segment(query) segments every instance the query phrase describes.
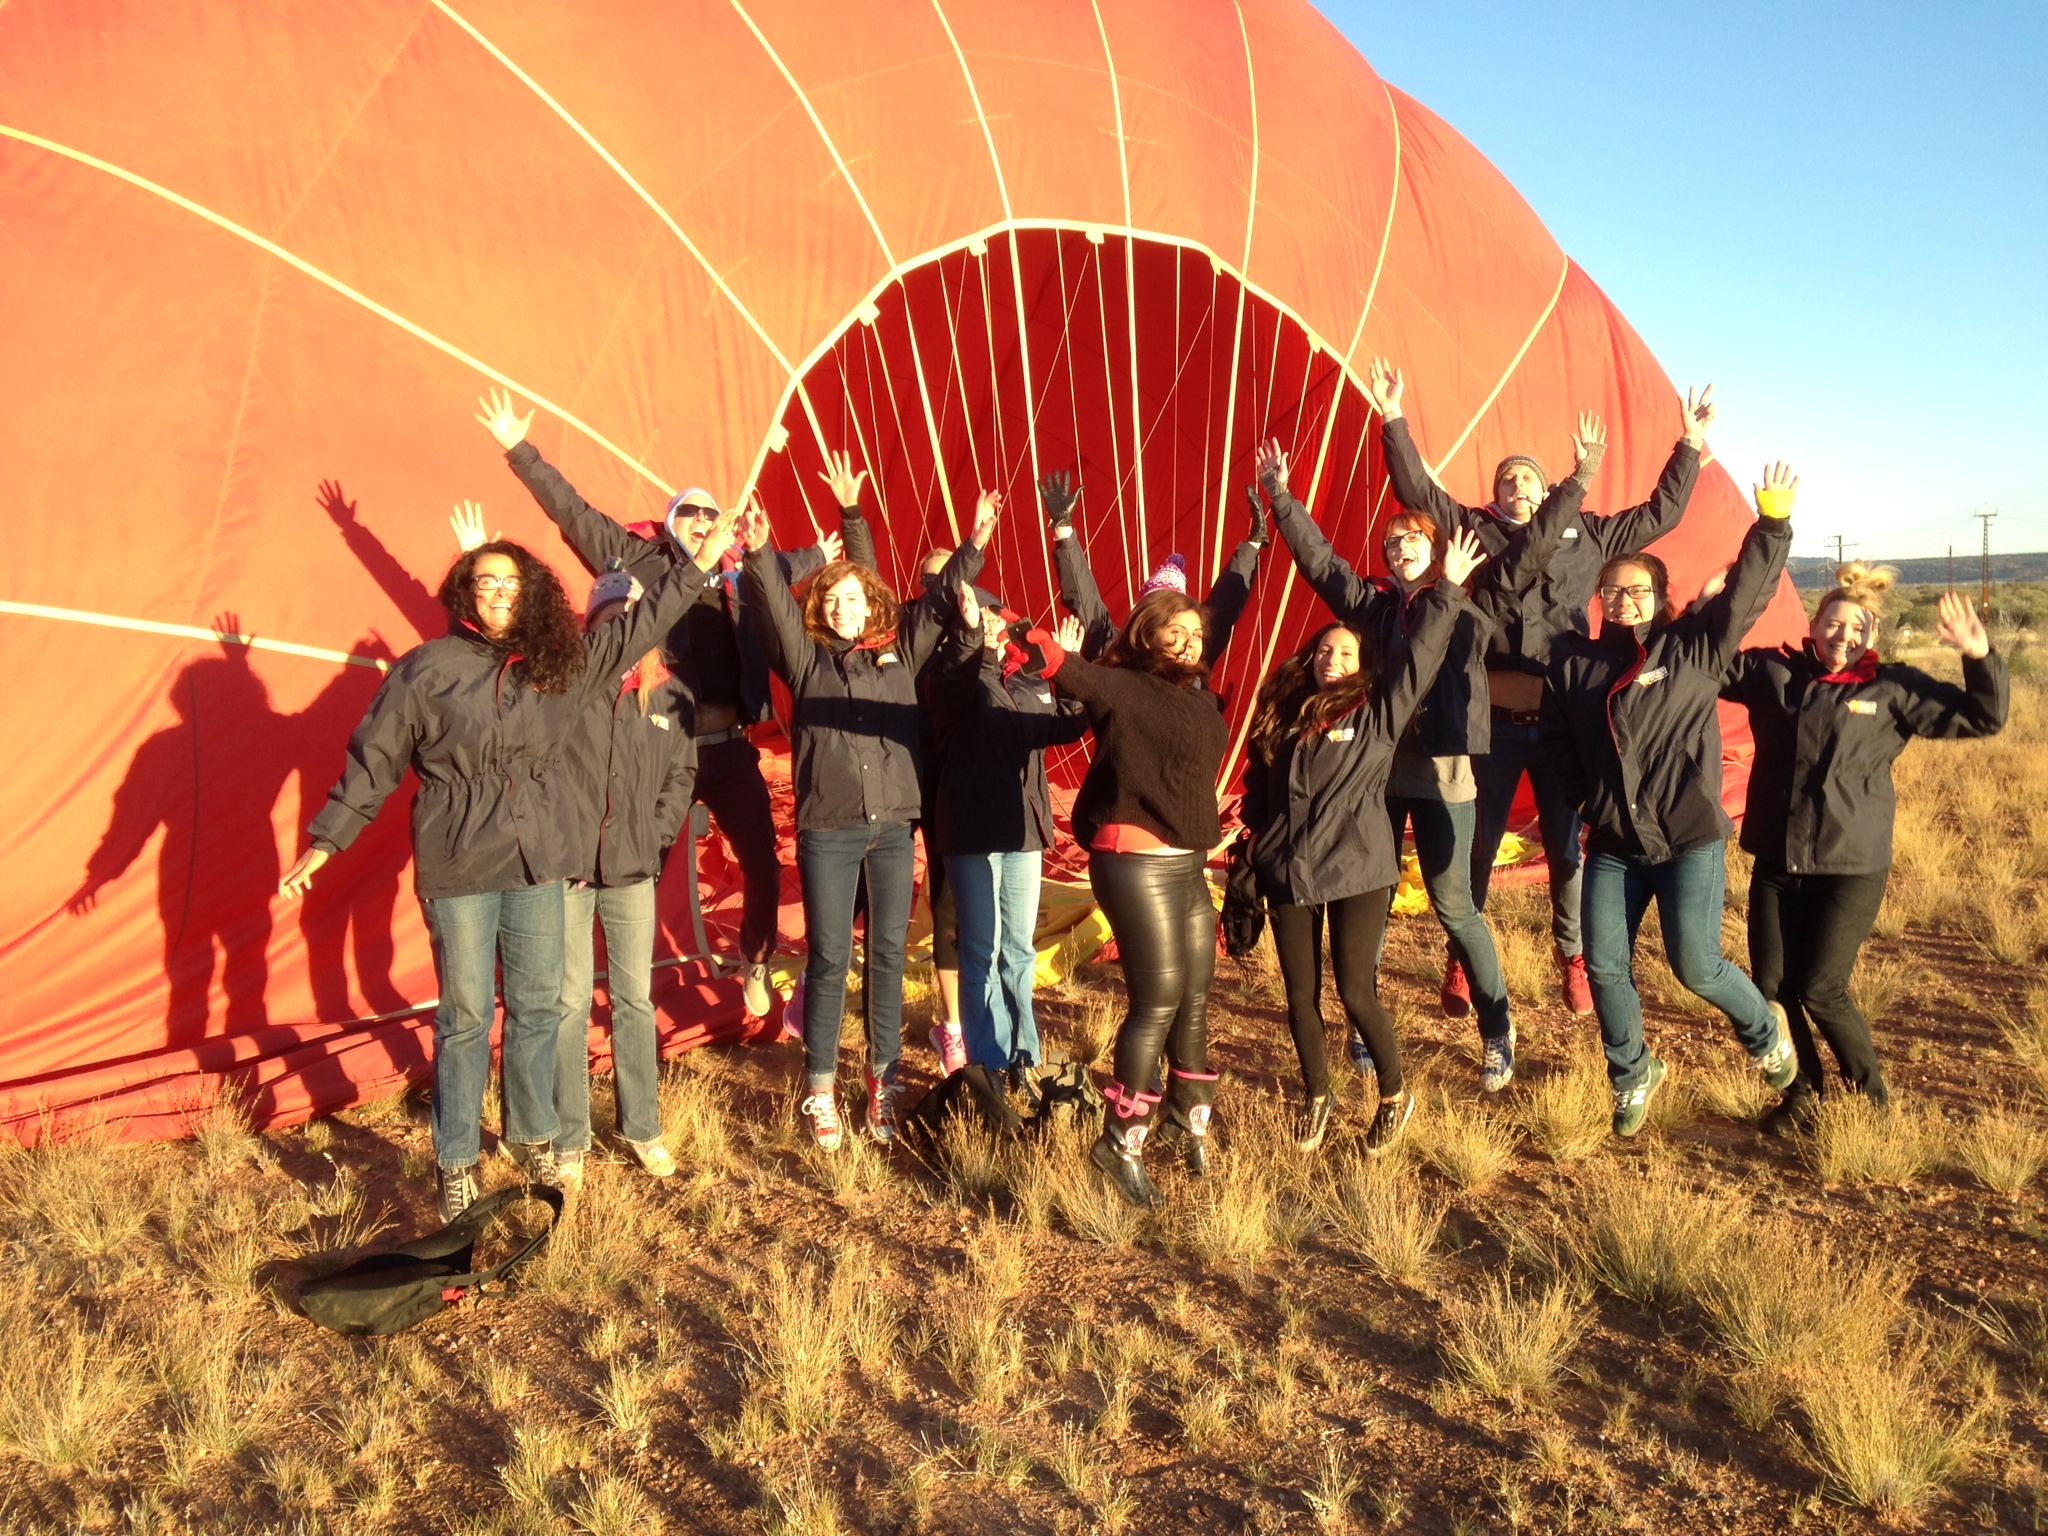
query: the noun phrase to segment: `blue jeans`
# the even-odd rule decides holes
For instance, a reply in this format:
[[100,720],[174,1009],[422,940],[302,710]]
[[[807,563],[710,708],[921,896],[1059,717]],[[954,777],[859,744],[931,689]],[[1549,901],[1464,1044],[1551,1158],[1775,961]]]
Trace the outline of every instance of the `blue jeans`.
[[1473,802],[1449,803],[1433,799],[1389,797],[1386,802],[1397,850],[1411,822],[1420,870],[1431,905],[1449,940],[1454,955],[1465,966],[1482,1039],[1506,1038],[1510,1029],[1509,999],[1491,931],[1473,900],[1470,878],[1476,811]]
[[808,1087],[818,1091],[835,1083],[848,967],[851,963],[856,890],[865,871],[868,903],[863,986],[868,1028],[869,1071],[882,1081],[892,1081],[900,1053],[905,946],[914,882],[912,822],[879,822],[850,828],[799,831],[796,843],[809,954],[805,975],[804,1035]]
[[506,1140],[529,1143],[551,1142],[557,1127],[553,1088],[553,1064],[560,1019],[564,949],[564,885],[560,881],[508,891],[421,900],[431,938],[440,993],[435,1016],[433,1135],[437,1161],[444,1168],[472,1166],[479,1160],[481,1107],[491,1061],[490,1033],[496,1012],[496,980],[502,962],[505,1017],[502,1042],[503,1135]]
[[1034,851],[951,856],[944,861],[956,904],[959,930],[961,1024],[969,1060],[993,1071],[1036,1063],[1040,1050],[1033,1009],[1036,957],[1034,941],[1042,877],[1042,853]]
[[1540,836],[1548,868],[1554,942],[1560,954],[1570,956],[1581,954],[1582,822],[1538,744],[1539,726],[1515,723],[1503,713],[1494,714],[1491,724],[1491,751],[1471,760],[1479,786],[1477,834],[1472,853],[1472,898],[1479,910],[1485,907],[1494,862],[1506,832],[1512,803],[1525,770],[1535,796]]
[[1591,850],[1586,859],[1582,912],[1588,974],[1612,1083],[1617,1092],[1637,1088],[1647,1075],[1650,1055],[1645,1043],[1640,999],[1633,980],[1632,957],[1641,922],[1651,900],[1656,899],[1665,950],[1678,981],[1729,1017],[1744,1048],[1755,1058],[1772,1048],[1777,1034],[1764,998],[1747,975],[1724,959],[1720,946],[1725,884],[1725,844],[1719,840],[1660,862],[1641,855]]
[[604,928],[613,1070],[620,1133],[627,1141],[644,1143],[660,1138],[656,1025],[651,999],[651,975],[655,926],[655,883],[652,878],[621,887],[599,888],[577,882],[568,885],[565,896],[565,962],[563,968],[562,1015],[555,1055],[554,1100],[560,1123],[555,1140],[558,1150],[587,1151],[591,1144],[588,1038],[594,987],[594,924],[601,921]]

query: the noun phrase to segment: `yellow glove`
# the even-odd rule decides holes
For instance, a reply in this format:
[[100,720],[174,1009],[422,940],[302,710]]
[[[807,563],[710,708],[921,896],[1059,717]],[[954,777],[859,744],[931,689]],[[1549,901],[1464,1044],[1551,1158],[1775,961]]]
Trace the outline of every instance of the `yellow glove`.
[[1756,495],[1757,509],[1761,516],[1776,519],[1788,518],[1792,510],[1795,492],[1793,486],[1769,486],[1758,488]]

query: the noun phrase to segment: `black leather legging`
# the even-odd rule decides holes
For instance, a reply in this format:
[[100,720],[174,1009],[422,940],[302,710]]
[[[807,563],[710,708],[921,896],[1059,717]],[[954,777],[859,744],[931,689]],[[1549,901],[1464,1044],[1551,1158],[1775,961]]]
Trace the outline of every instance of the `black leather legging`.
[[1159,1102],[1161,1066],[1170,1067],[1169,1110],[1185,1124],[1188,1110],[1214,1102],[1215,1077],[1207,1063],[1206,1004],[1216,959],[1216,915],[1199,852],[1090,854],[1091,888],[1114,933],[1129,996],[1129,1011],[1115,1041],[1113,1082],[1108,1090],[1112,1119],[1150,1121]]

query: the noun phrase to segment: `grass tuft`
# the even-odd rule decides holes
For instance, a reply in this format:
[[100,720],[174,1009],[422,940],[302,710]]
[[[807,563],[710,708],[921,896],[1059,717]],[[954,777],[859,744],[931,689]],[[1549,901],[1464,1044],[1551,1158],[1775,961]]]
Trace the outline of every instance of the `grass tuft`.
[[1819,1108],[1812,1136],[1802,1141],[1802,1151],[1816,1174],[1826,1183],[1909,1183],[1940,1164],[1944,1131],[1924,1110],[1909,1106],[1883,1111],[1859,1094],[1831,1094]]
[[1334,1242],[1356,1254],[1385,1279],[1412,1286],[1422,1286],[1432,1277],[1439,1262],[1437,1246],[1445,1209],[1425,1201],[1408,1171],[1398,1160],[1374,1161],[1353,1154],[1341,1158],[1325,1204],[1327,1226]]
[[1564,1070],[1552,1070],[1532,1082],[1518,1108],[1523,1127],[1556,1164],[1566,1165],[1582,1161],[1603,1149],[1610,1136],[1613,1098],[1602,1057],[1595,1053],[1579,1051]]
[[1411,1131],[1426,1162],[1465,1191],[1481,1189],[1498,1177],[1512,1161],[1518,1137],[1514,1125],[1504,1116],[1478,1104],[1456,1102],[1440,1091],[1433,1095]]
[[2017,1194],[2031,1184],[2048,1158],[2048,1129],[2033,1117],[2015,1112],[2000,1100],[1977,1113],[1955,1144],[1957,1160],[1984,1186],[2004,1193]]
[[1578,1221],[1567,1228],[1567,1241],[1587,1275],[1626,1299],[1648,1307],[1672,1307],[1695,1299],[1748,1216],[1745,1203],[1735,1196],[1696,1189],[1666,1165],[1654,1163],[1642,1173],[1608,1170],[1587,1179]]
[[1591,1323],[1591,1312],[1568,1282],[1556,1281],[1538,1288],[1519,1286],[1506,1274],[1485,1277],[1476,1296],[1448,1298],[1444,1304],[1442,1349],[1453,1380],[1484,1397],[1515,1400],[1546,1396],[1554,1386],[1571,1353]]

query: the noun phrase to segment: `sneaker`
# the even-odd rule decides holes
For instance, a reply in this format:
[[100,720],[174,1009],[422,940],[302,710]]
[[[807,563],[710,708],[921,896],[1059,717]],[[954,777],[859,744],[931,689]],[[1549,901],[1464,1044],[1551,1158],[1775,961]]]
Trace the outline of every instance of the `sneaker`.
[[523,1143],[506,1140],[501,1142],[502,1149],[510,1160],[527,1174],[529,1182],[561,1188],[561,1176],[558,1158],[551,1142]]
[[965,1067],[968,1061],[961,1026],[956,1022],[947,1022],[932,1028],[928,1035],[933,1050],[940,1058],[944,1075],[949,1076]]
[[564,1150],[553,1153],[557,1175],[556,1184],[565,1194],[579,1191],[583,1186],[585,1154],[583,1150]]
[[1440,990],[1440,1005],[1445,1017],[1462,1018],[1471,1014],[1472,1004],[1469,980],[1463,963],[1455,958],[1448,958]]
[[1667,1077],[1667,1069],[1660,1059],[1651,1057],[1647,1074],[1643,1082],[1630,1090],[1616,1090],[1612,1130],[1615,1135],[1625,1137],[1633,1136],[1640,1130],[1646,1118],[1650,1099]]
[[747,963],[743,970],[743,1008],[748,1018],[765,1018],[771,1010],[773,1000],[768,963],[764,961]]
[[803,1099],[799,1107],[800,1114],[808,1119],[815,1144],[823,1151],[836,1151],[841,1145],[843,1133],[833,1089],[828,1088],[812,1092]]
[[780,1038],[798,1040],[803,1038],[805,1000],[806,996],[805,976],[799,972],[789,1000],[782,1011]]
[[438,1212],[441,1222],[445,1225],[452,1222],[479,1198],[481,1192],[476,1164],[457,1167],[439,1167]]
[[896,1120],[895,1099],[899,1090],[897,1086],[869,1074],[866,1079],[868,1092],[866,1128],[869,1135],[878,1142],[886,1145],[894,1141],[896,1134]]
[[660,1138],[645,1142],[628,1142],[628,1146],[644,1171],[654,1178],[665,1179],[674,1175],[678,1169],[674,1158]]
[[1090,1157],[1095,1166],[1106,1175],[1113,1189],[1130,1204],[1143,1208],[1156,1208],[1163,1203],[1163,1198],[1145,1170],[1141,1157],[1146,1128],[1141,1125],[1131,1127],[1119,1134],[1107,1128],[1091,1147]]
[[1796,1057],[1790,1037],[1787,1017],[1782,1005],[1771,1001],[1767,1006],[1774,1022],[1775,1040],[1768,1050],[1751,1058],[1771,1088],[1782,1091],[1790,1087],[1798,1072]]
[[1560,976],[1560,988],[1564,1005],[1571,1014],[1582,1017],[1593,1014],[1594,1006],[1587,970],[1583,954],[1567,955],[1560,953],[1557,957]]
[[1350,1035],[1348,1053],[1352,1065],[1363,1078],[1376,1076],[1376,1066],[1369,1046],[1362,1035],[1354,1030]]
[[1307,1100],[1299,1112],[1296,1124],[1295,1146],[1301,1151],[1310,1152],[1318,1150],[1326,1138],[1332,1117],[1333,1104],[1332,1095],[1324,1094]]
[[1795,1078],[1778,1105],[1764,1115],[1759,1124],[1762,1131],[1769,1135],[1786,1138],[1811,1134],[1815,1126],[1821,1098],[1811,1084],[1802,1078]]
[[1366,1149],[1369,1155],[1378,1156],[1390,1149],[1399,1139],[1413,1112],[1415,1100],[1413,1095],[1404,1091],[1397,1098],[1381,1100],[1366,1138]]
[[1515,1070],[1515,1056],[1516,1028],[1511,1022],[1508,1034],[1497,1039],[1482,1039],[1483,1054],[1481,1084],[1482,1092],[1490,1094],[1501,1092],[1513,1081]]

